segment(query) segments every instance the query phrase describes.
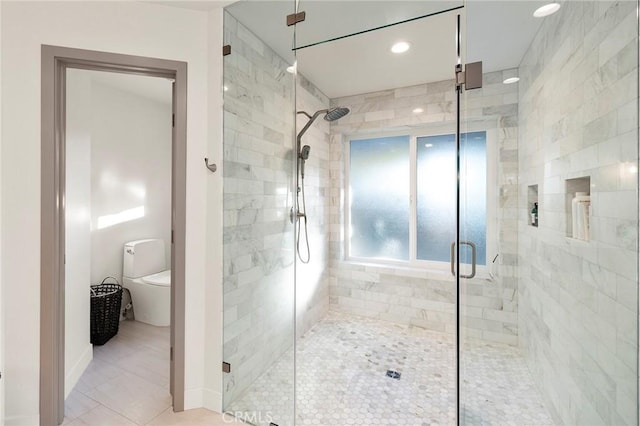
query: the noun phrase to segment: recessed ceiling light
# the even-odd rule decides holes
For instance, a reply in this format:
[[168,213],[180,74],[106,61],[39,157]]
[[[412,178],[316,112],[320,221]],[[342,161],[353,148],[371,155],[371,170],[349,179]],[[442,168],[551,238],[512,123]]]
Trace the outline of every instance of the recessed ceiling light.
[[223,89],[225,92],[229,90],[229,88],[225,85],[224,84]]
[[548,16],[556,12],[560,9],[560,4],[558,3],[550,3],[538,8],[535,12],[534,10],[533,16],[539,18]]
[[292,74],[295,74],[297,71],[297,60],[293,65],[286,68],[286,71]]
[[418,114],[424,112],[424,109],[422,108],[416,108],[411,111],[415,114]]
[[433,144],[429,143],[426,143],[425,146],[427,148],[433,147]]
[[510,77],[512,78],[508,78],[503,81],[503,84],[511,84],[515,83],[519,81],[519,77]]
[[402,41],[396,43],[391,47],[391,51],[394,53],[403,53],[409,50],[411,45],[407,42]]

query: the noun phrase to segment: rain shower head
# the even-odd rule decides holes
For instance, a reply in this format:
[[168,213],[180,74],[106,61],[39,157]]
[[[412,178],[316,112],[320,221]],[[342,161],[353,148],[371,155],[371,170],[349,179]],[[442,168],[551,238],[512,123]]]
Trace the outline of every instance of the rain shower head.
[[331,122],[339,119],[347,115],[350,111],[348,108],[340,107],[329,109],[325,109],[317,111],[312,115],[311,115],[304,111],[298,111],[297,114],[302,114],[308,117],[309,120],[297,136],[298,142],[300,142],[302,136],[308,129],[318,117],[321,114],[325,113],[325,120]]
[[347,115],[351,111],[347,108],[343,107],[335,107],[337,108],[330,109],[326,114],[324,118],[326,121],[330,121],[331,122],[339,119]]

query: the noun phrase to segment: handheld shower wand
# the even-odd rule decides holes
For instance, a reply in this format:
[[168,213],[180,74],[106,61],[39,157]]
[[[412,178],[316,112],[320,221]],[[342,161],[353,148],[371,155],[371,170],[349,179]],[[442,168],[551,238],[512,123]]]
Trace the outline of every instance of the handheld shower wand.
[[301,178],[304,179],[304,171],[306,160],[308,160],[310,151],[310,146],[308,145],[304,145],[301,150],[300,153],[299,157],[301,161],[300,168],[300,170]]
[[[324,120],[331,122],[343,117],[351,111],[348,108],[338,107],[336,108],[320,110],[311,115],[304,111],[297,112],[297,114],[302,114],[309,118],[309,120],[297,136],[296,144],[297,154],[297,160],[296,187],[297,194],[296,199],[296,211],[295,216],[291,211],[291,219],[293,223],[294,217],[298,222],[298,228],[296,238],[296,249],[298,257],[302,263],[309,263],[310,259],[310,249],[308,235],[304,181],[305,173],[305,164],[309,157],[310,151],[310,146],[306,145],[302,146],[301,139],[304,134],[321,114],[325,114]],[[303,258],[300,248],[302,221],[299,219],[304,219],[304,231],[306,243],[306,257]]]

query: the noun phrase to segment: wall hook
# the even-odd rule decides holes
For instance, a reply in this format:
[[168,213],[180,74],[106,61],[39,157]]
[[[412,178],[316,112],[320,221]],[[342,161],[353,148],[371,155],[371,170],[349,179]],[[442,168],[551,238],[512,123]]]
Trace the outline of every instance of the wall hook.
[[204,159],[206,167],[212,172],[216,172],[217,168],[216,164],[209,164],[208,159],[209,158],[206,158]]

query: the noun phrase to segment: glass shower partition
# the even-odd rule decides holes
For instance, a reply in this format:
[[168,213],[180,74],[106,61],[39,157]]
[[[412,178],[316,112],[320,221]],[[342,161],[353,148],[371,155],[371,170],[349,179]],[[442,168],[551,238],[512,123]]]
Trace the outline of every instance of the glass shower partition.
[[[462,92],[462,134],[486,133],[485,141],[471,137],[461,139],[461,240],[486,246],[485,256],[477,249],[475,277],[461,278],[459,324],[460,424],[638,424],[638,19],[636,2],[562,2],[559,12],[542,18],[533,17],[534,5],[523,2],[468,2],[466,9],[465,62],[484,61],[483,89]],[[470,276],[471,248],[461,249],[462,274]],[[484,31],[489,17],[495,16],[493,32]],[[504,52],[502,62],[486,54],[492,51]],[[486,181],[486,193],[472,186],[480,180]],[[525,48],[516,52],[512,48],[522,41]],[[483,143],[487,158],[477,156]]]
[[[300,1],[298,11],[306,13],[305,20],[296,24],[296,90],[297,132],[304,132],[300,139],[298,170],[299,182],[298,210],[305,215],[299,219],[296,274],[296,424],[346,425],[351,423],[376,425],[452,424],[456,422],[455,280],[450,274],[450,244],[457,232],[449,213],[455,212],[455,129],[454,88],[456,12],[445,10],[463,6],[449,1],[442,9],[433,2],[330,2]],[[409,51],[395,54],[390,48],[399,41],[409,42]],[[348,108],[350,113],[334,119],[333,112]]]
[[[534,19],[531,2],[333,2],[293,1],[240,1],[225,8],[224,37],[232,52],[224,60],[224,359],[230,372],[224,374],[224,410],[255,425],[332,424],[512,423],[519,424],[638,424],[638,2],[563,2],[557,14]],[[456,20],[460,13],[461,63],[484,61],[483,88],[461,91],[460,122],[456,116]],[[390,53],[392,43],[409,42],[405,54]],[[285,16],[305,11],[298,23],[287,28]],[[460,125],[457,151],[456,124]]]
[[[224,220],[224,345],[223,408],[230,423],[232,415],[252,425],[293,425],[294,401],[294,339],[295,335],[294,228],[289,216],[293,200],[294,174],[295,86],[294,75],[286,70],[293,64],[291,49],[292,30],[284,26],[284,16],[293,11],[293,2],[274,2],[264,9],[264,2],[238,2],[226,8],[224,15],[224,44],[230,47],[230,54],[224,56],[224,157],[223,162]],[[282,23],[285,47],[275,39],[265,36],[263,24],[271,20]]]

